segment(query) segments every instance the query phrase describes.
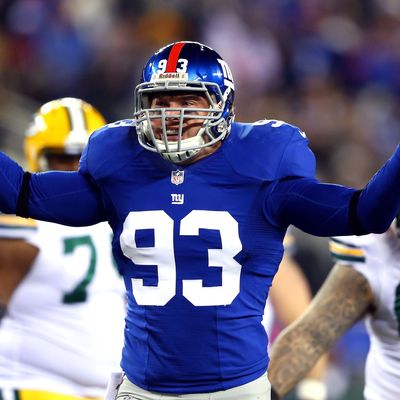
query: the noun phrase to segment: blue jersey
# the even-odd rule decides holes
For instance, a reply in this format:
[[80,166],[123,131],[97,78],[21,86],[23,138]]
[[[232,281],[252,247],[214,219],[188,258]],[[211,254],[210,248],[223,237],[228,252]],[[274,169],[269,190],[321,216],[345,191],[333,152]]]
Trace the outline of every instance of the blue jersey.
[[138,143],[134,127],[128,122],[112,124],[93,134],[81,161],[80,171],[91,179],[100,190],[104,208],[114,233],[113,250],[121,273],[124,277],[129,299],[122,364],[122,368],[132,382],[145,389],[158,392],[187,393],[218,391],[244,384],[262,375],[268,367],[267,337],[261,322],[268,291],[283,254],[282,243],[287,226],[276,222],[265,208],[266,200],[277,181],[290,177],[315,177],[315,161],[304,134],[296,127],[277,121],[262,121],[252,124],[234,123],[230,135],[215,153],[191,165],[178,166],[165,161],[157,154],[143,149]]
[[279,121],[263,121],[252,124],[234,124],[230,135],[214,153],[188,166],[176,166],[138,145],[135,129],[131,122],[122,121],[108,126],[93,134],[81,161],[80,172],[51,172],[30,174],[0,151],[0,211],[72,226],[84,226],[108,220],[114,231],[113,250],[121,272],[124,276],[129,298],[122,366],[131,381],[144,388],[158,392],[185,393],[218,391],[246,383],[262,375],[268,365],[267,338],[260,323],[268,290],[282,255],[282,240],[288,225],[292,224],[309,233],[322,236],[340,236],[386,231],[400,210],[400,147],[362,190],[319,182],[315,177],[315,162],[304,135],[299,129]]

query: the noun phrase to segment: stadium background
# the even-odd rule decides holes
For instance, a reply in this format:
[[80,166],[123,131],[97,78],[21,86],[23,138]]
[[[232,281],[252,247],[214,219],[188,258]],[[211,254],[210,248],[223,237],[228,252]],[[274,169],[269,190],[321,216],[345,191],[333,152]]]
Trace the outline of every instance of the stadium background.
[[[282,119],[299,126],[306,131],[318,160],[318,175],[326,181],[361,187],[390,154],[400,139],[400,1],[393,0],[226,0],[218,2],[211,0],[50,0],[0,0],[0,148],[22,162],[21,143],[33,111],[42,103],[58,97],[71,96],[80,97],[95,105],[110,121],[131,117],[133,108],[133,90],[144,62],[154,50],[172,41],[184,39],[202,41],[215,48],[230,65],[236,81],[236,107],[238,120],[251,121],[266,118]],[[332,363],[327,377],[331,399],[361,399],[364,359],[368,344],[363,325],[359,324],[341,340],[332,352]],[[295,230],[298,249],[297,258],[306,272],[315,292],[331,266],[326,239],[316,239]]]

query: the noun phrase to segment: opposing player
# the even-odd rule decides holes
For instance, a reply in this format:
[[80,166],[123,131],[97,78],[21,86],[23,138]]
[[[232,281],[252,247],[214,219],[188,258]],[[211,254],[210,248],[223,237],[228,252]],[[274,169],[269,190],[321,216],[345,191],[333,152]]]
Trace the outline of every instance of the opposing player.
[[[104,394],[110,372],[119,368],[120,354],[123,343],[123,322],[125,314],[125,305],[123,283],[114,267],[111,252],[111,229],[104,223],[89,227],[75,228],[8,215],[0,215],[0,298],[7,312],[0,324],[0,399],[43,400],[65,400],[101,398]],[[89,103],[73,98],[65,98],[46,103],[34,117],[34,121],[25,140],[25,153],[29,168],[33,171],[44,171],[48,169],[76,170],[79,158],[91,131],[105,124],[103,117]]]
[[354,236],[333,238],[330,243],[331,253],[337,261],[329,276],[306,312],[299,320],[292,325],[278,338],[273,347],[269,372],[271,382],[278,394],[283,395],[293,388],[295,384],[313,365],[320,355],[328,349],[356,322],[365,316],[366,324],[371,343],[366,365],[364,397],[368,400],[391,400],[400,398],[400,244],[397,231],[393,227],[382,235],[372,234],[358,237]]
[[128,304],[122,365],[125,375],[118,392],[118,398],[155,399],[166,393],[172,399],[265,399],[269,397],[267,336],[261,322],[268,291],[282,257],[282,242],[289,223],[315,235],[344,235],[385,231],[400,208],[400,148],[363,190],[321,183],[315,177],[315,160],[304,133],[300,129],[280,121],[261,121],[254,123],[234,123],[234,85],[230,68],[214,50],[197,42],[177,42],[162,48],[153,55],[145,66],[141,83],[136,88],[135,119],[113,123],[91,135],[81,159],[79,172],[48,172],[44,174],[29,174],[7,156],[0,152],[0,209],[4,212],[71,225],[82,226],[107,220],[113,229],[113,251],[127,288]]

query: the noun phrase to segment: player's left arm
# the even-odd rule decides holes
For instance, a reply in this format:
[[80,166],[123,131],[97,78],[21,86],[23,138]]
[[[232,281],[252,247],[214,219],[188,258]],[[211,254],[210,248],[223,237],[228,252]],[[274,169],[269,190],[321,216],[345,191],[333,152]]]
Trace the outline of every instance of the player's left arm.
[[[322,183],[310,176],[301,177],[287,176],[277,182],[273,187],[266,201],[265,214],[270,221],[280,226],[294,225],[308,233],[319,236],[334,236],[372,233],[382,233],[386,231],[400,210],[400,145],[393,155],[362,190],[332,184]],[[297,153],[306,152],[298,145],[295,149],[296,153],[289,154],[285,165],[292,165],[291,158],[296,159]],[[291,168],[294,176],[296,168]]]
[[283,396],[293,389],[296,384],[301,380],[323,354],[340,338],[343,333],[362,317],[373,303],[373,297],[371,288],[366,278],[354,269],[343,265],[336,265],[303,315],[280,334],[271,348],[271,357],[268,372],[268,376],[272,386],[279,396]]

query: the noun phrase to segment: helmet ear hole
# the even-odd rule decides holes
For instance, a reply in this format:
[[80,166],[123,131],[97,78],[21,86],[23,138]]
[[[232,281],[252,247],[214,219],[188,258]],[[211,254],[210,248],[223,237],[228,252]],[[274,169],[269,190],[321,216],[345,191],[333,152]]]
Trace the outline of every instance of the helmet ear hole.
[[[198,42],[183,41],[171,44],[157,51],[148,61],[143,69],[142,80],[135,90],[135,103],[134,118],[136,122],[139,143],[148,150],[158,152],[165,158],[174,162],[183,162],[192,157],[194,152],[198,153],[204,147],[212,146],[217,142],[225,139],[229,133],[234,119],[233,107],[234,91],[234,84],[231,72],[228,65],[213,49]],[[161,105],[154,110],[152,102],[155,95],[160,93],[170,96],[177,96],[187,92],[207,99],[208,107],[198,107],[180,106],[176,108]],[[182,138],[182,133],[187,121],[195,118],[204,120],[201,128],[192,140]],[[172,110],[180,121],[179,131],[177,140],[171,140],[166,126]],[[162,137],[158,137],[151,126],[157,118],[162,120],[163,129]]]

